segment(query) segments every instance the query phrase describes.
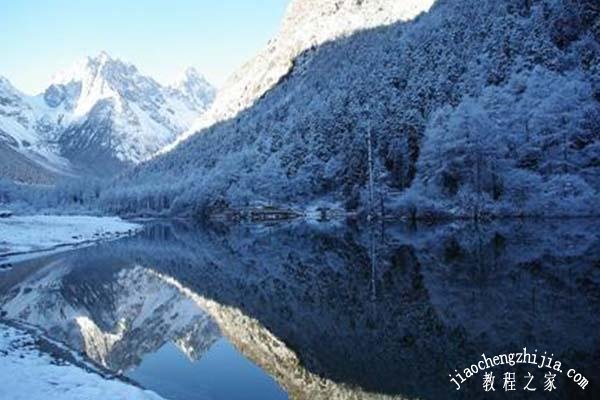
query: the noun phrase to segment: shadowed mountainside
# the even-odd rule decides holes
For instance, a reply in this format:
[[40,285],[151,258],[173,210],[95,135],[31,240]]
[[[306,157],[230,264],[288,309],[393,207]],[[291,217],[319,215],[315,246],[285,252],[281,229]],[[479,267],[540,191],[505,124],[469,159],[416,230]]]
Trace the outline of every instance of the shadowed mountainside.
[[478,216],[482,214],[505,215],[565,216],[597,214],[600,138],[599,134],[600,34],[599,10],[593,1],[553,0],[526,1],[506,0],[447,0],[437,2],[431,9],[414,20],[366,30],[306,50],[293,60],[293,68],[252,106],[195,134],[170,152],[140,166],[118,179],[103,195],[103,204],[108,210],[121,213],[149,211],[193,215],[227,207],[241,207],[258,202],[307,207],[315,204],[336,205],[352,210],[364,208],[369,168],[367,138],[373,139],[375,198],[382,197],[391,213],[416,216]]

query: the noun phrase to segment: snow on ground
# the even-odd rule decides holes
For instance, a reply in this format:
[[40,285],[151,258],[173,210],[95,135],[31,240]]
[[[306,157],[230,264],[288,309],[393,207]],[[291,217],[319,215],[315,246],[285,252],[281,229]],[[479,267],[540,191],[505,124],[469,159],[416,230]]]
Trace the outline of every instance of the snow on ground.
[[139,224],[128,222],[116,217],[68,216],[34,215],[30,216],[16,216],[0,220],[0,260],[4,261],[11,255],[11,261],[15,261],[16,255],[21,257],[26,254],[59,249],[67,249],[73,246],[96,241],[110,239],[134,232],[140,228]]
[[107,379],[95,373],[89,372],[64,360],[60,360],[42,351],[38,345],[38,341],[30,334],[18,329],[0,323],[0,399],[7,400],[32,400],[43,399],[66,400],[92,400],[96,399],[127,400],[147,399],[160,400],[161,397],[150,391],[145,390],[116,379]]

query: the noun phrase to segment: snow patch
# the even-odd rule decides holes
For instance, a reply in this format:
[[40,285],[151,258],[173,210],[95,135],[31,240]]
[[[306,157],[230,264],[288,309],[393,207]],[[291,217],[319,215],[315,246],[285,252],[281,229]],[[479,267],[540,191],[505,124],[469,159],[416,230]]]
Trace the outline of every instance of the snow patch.
[[140,229],[141,225],[125,221],[117,217],[69,216],[35,215],[29,216],[17,216],[0,219],[0,259],[16,261],[15,256],[21,256],[28,253],[38,252],[60,248],[65,248],[81,244],[110,239],[126,234],[130,234]]
[[97,374],[85,370],[63,360],[58,360],[42,351],[36,343],[36,339],[30,334],[15,328],[0,323],[0,398],[7,400],[24,400],[51,399],[60,400],[83,399],[90,400],[99,399],[158,400],[162,398],[154,393],[114,379],[106,379]]

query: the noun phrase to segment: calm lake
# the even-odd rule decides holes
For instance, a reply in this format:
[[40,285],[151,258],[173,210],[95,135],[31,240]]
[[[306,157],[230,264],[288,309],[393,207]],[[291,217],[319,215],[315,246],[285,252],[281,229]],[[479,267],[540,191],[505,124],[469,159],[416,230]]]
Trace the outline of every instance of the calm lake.
[[[510,398],[600,398],[600,221],[570,220],[537,222],[505,221],[488,224],[459,223],[431,226],[376,224],[369,226],[286,224],[273,226],[195,226],[181,222],[151,223],[137,236],[24,262],[0,274],[0,309],[4,318],[40,327],[46,335],[87,356],[97,364],[172,400],[379,399],[503,398],[502,375],[508,370],[516,373],[518,390]],[[525,349],[561,361],[563,373],[556,373],[555,392],[543,391],[543,376],[550,370],[526,365],[496,366],[496,393],[483,392],[483,371],[462,383],[459,391],[451,379],[459,372],[486,357]],[[584,390],[566,375],[572,367],[591,382]],[[522,391],[528,371],[535,375],[536,392]]]

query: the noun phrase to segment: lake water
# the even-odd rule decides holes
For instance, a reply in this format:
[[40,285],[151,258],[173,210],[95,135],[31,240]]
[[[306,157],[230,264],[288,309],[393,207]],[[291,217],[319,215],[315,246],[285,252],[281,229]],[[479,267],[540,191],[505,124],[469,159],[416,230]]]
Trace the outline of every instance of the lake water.
[[[503,398],[502,377],[506,371],[516,372],[517,388],[510,398],[600,398],[600,225],[599,221],[571,220],[538,222],[508,221],[485,224],[458,223],[430,226],[379,224],[368,226],[287,224],[272,226],[194,226],[181,222],[149,224],[138,236],[22,263],[0,274],[0,308],[4,317],[43,328],[47,335],[86,355],[92,361],[169,399],[260,400],[276,399]],[[542,390],[546,369],[522,365],[496,367],[496,393],[483,392],[483,371],[462,383],[459,391],[451,378],[487,355],[520,352],[523,348],[561,360],[563,372],[557,374],[553,393]],[[571,367],[591,381],[584,391],[565,374]],[[527,372],[534,373],[537,392],[523,392]]]

